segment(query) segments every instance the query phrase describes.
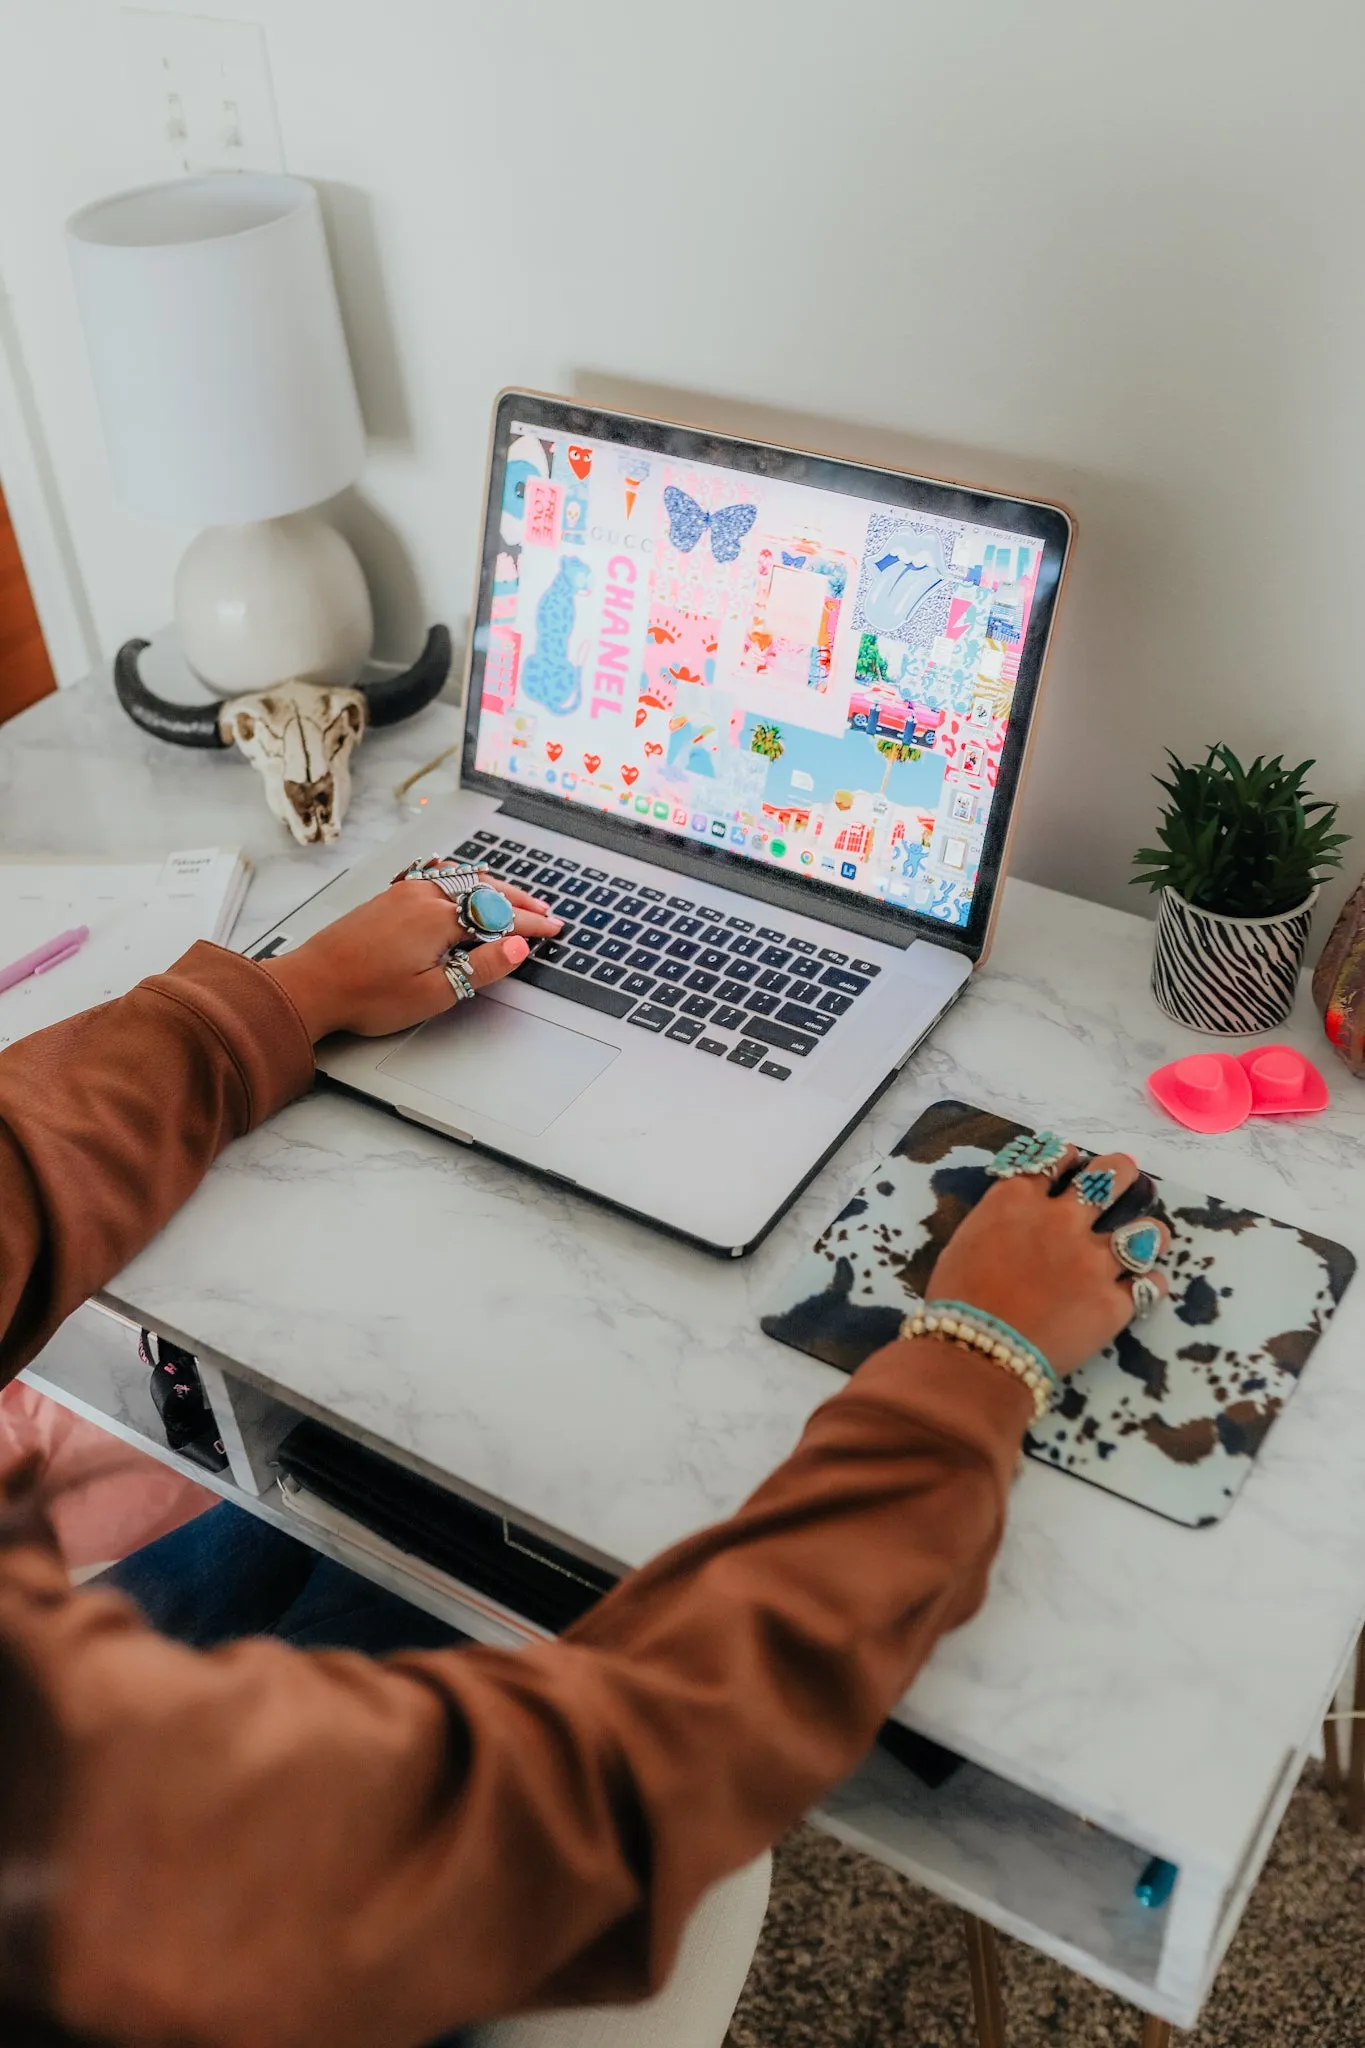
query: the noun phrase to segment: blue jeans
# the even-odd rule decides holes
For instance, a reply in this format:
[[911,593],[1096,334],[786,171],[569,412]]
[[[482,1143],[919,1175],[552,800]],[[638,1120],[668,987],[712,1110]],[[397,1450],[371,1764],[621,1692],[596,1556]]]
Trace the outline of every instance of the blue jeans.
[[[304,1649],[349,1649],[376,1656],[400,1650],[450,1647],[463,1640],[456,1631],[240,1508],[223,1503],[111,1567],[98,1582],[131,1597],[153,1628],[196,1649],[208,1649],[250,1635],[273,1635]],[[451,2034],[431,2048],[460,2048],[461,2036]]]
[[111,1567],[100,1582],[131,1597],[153,1628],[196,1649],[208,1649],[246,1636],[273,1635],[302,1648],[345,1648],[376,1656],[400,1650],[450,1647],[463,1640],[454,1630],[245,1511],[223,1503]]

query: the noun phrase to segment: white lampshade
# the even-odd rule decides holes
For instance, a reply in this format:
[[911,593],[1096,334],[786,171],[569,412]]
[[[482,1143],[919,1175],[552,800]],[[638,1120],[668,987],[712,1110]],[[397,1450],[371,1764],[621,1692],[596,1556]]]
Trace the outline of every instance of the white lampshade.
[[202,526],[266,520],[315,506],[357,479],[364,460],[363,429],[315,190],[305,181],[287,176],[226,173],[148,187],[87,206],[67,223],[68,242],[112,467],[119,493],[131,507],[153,516]]

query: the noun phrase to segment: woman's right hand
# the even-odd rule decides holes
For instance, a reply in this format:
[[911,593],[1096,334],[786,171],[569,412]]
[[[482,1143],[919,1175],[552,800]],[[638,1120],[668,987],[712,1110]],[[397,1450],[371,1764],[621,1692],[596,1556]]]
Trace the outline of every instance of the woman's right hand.
[[[1079,1199],[1073,1183],[1054,1191],[1056,1179],[1022,1174],[997,1181],[964,1219],[936,1261],[927,1299],[955,1299],[1003,1320],[1042,1352],[1059,1376],[1069,1374],[1115,1338],[1133,1317],[1131,1279],[1114,1255],[1100,1211]],[[1129,1155],[1116,1153],[1092,1159],[1090,1169],[1114,1173],[1114,1201],[1138,1178],[1139,1167]],[[1065,1174],[1079,1156],[1072,1147],[1057,1169]],[[1150,1277],[1164,1293],[1169,1291],[1159,1268]],[[1159,1224],[1164,1255],[1170,1234]]]
[[442,966],[451,947],[468,947],[469,978],[477,989],[508,976],[527,959],[532,939],[554,936],[564,924],[545,901],[515,887],[495,883],[516,910],[514,933],[503,939],[473,946],[453,904],[432,882],[405,880],[392,885],[308,939],[296,949],[261,964],[290,996],[314,1042],[340,1029],[362,1035],[386,1035],[420,1023],[452,1007],[457,999]]

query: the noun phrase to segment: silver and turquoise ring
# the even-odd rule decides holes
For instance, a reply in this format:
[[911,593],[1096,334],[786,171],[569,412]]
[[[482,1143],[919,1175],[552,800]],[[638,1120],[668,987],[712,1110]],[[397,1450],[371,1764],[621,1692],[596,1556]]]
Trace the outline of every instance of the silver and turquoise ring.
[[1126,1272],[1138,1277],[1145,1276],[1160,1258],[1162,1246],[1160,1226],[1151,1217],[1140,1217],[1117,1228],[1110,1234],[1110,1243],[1116,1259]]
[[434,857],[413,864],[397,879],[420,879],[433,883],[449,900],[472,942],[483,943],[510,935],[515,928],[515,911],[508,898],[488,881],[483,869],[446,858]]
[[1112,1169],[1091,1169],[1081,1172],[1073,1183],[1076,1196],[1081,1203],[1101,1211],[1109,1207],[1114,1197],[1116,1177]]
[[1157,1283],[1146,1274],[1133,1276],[1130,1289],[1133,1305],[1133,1321],[1143,1320],[1158,1306],[1163,1298],[1163,1291]]
[[1038,1176],[1052,1178],[1067,1153],[1067,1144],[1051,1131],[1045,1129],[1032,1133],[1024,1133],[1010,1140],[998,1151],[985,1168],[987,1175],[995,1179],[1006,1179],[1024,1176]]
[[458,1002],[473,999],[477,992],[469,972],[471,964],[467,952],[459,948],[450,948],[442,963],[443,972]]
[[515,912],[508,898],[490,884],[477,881],[457,894],[454,890],[448,892],[462,922],[473,941],[483,943],[509,936],[515,927]]

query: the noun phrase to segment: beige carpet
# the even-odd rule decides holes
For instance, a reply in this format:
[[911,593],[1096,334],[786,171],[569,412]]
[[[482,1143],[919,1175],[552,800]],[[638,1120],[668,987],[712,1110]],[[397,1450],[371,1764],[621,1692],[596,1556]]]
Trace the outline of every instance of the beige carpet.
[[[778,1851],[771,1905],[762,1941],[730,2034],[731,2048],[966,2048],[975,2042],[960,1915],[883,1867],[805,1828],[788,1839]],[[1182,2048],[1365,2048],[1365,1839],[1349,1836],[1311,1766],[1289,1810],[1265,1871],[1196,2032],[1175,2037]],[[1018,1944],[1001,1942],[1010,2048],[1137,2048],[1142,2021],[1132,2008]]]

